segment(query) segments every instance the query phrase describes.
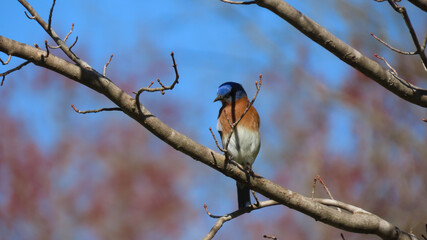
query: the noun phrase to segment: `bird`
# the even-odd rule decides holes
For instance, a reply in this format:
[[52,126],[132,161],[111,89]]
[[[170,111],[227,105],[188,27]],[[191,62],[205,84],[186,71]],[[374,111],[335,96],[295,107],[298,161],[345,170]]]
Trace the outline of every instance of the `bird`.
[[[226,151],[233,160],[241,165],[246,170],[252,172],[252,166],[259,152],[261,143],[259,130],[260,124],[260,118],[258,113],[254,106],[252,105],[237,125],[231,137],[229,138],[232,129],[231,125],[240,119],[250,102],[244,89],[241,84],[234,82],[226,82],[218,86],[217,95],[213,102],[221,101],[222,105],[219,111],[217,122],[217,129],[220,135],[223,148],[227,148]],[[242,183],[236,182],[238,199],[238,208],[241,209],[251,205],[250,196],[250,190],[248,186]],[[228,138],[230,142],[227,144]]]

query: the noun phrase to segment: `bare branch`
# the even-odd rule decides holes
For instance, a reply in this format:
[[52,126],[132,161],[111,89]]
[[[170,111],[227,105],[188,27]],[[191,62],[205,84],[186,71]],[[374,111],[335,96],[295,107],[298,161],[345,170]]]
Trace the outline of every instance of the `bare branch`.
[[376,62],[364,55],[338,38],[323,27],[290,5],[286,1],[280,0],[257,0],[256,3],[260,6],[269,10],[289,23],[302,33],[336,56],[340,59],[376,82],[393,93],[409,102],[425,107],[427,107],[427,90],[413,85],[402,84],[403,82],[399,79],[395,78],[390,72],[383,68]]
[[56,0],[53,0],[53,2],[50,10],[48,22],[48,30],[50,33],[51,29],[51,23],[53,12],[54,7],[56,2]]
[[10,53],[6,62],[4,62],[0,57],[0,61],[3,65],[7,65],[10,61],[12,56]]
[[409,52],[400,50],[391,46],[387,43],[372,33],[371,32],[371,36],[372,36],[377,40],[383,44],[387,47],[396,52],[401,54],[408,55],[413,55],[418,53],[416,52]]
[[226,151],[225,149],[221,148],[216,138],[214,133],[213,132],[211,127],[209,127],[209,129],[213,137],[217,147],[221,152],[225,153]]
[[70,30],[66,36],[65,37],[63,41],[66,42],[68,38],[71,34],[73,32],[74,24],[73,22]]
[[219,230],[223,225],[224,223],[240,216],[246,213],[248,213],[254,210],[256,210],[271,206],[278,205],[279,203],[273,200],[266,200],[268,201],[259,202],[257,205],[253,204],[246,207],[224,215],[222,216],[213,215],[208,211],[207,206],[208,205],[204,204],[204,207],[207,213],[210,217],[218,219],[207,235],[203,238],[203,240],[207,240],[212,239]]
[[15,71],[19,70],[23,67],[30,63],[31,61],[28,60],[14,68],[9,70],[5,72],[0,74],[0,77],[2,77],[2,82],[1,80],[0,86],[3,86],[5,79],[6,75],[7,75]]
[[248,2],[242,1],[238,1],[224,0],[220,0],[220,1],[231,4],[236,4],[245,5],[256,4],[256,1],[246,1]]
[[104,66],[103,75],[105,78],[106,74],[106,70],[111,61],[113,57],[113,55],[112,53],[108,61]]
[[72,103],[71,106],[75,112],[82,114],[92,113],[96,113],[104,111],[122,111],[122,109],[118,107],[108,108],[102,108],[94,110],[81,111],[75,108],[75,107]]
[[251,192],[256,202],[254,204],[257,206],[259,206],[260,203],[257,196],[255,191],[253,190],[251,190]]
[[396,2],[392,0],[388,0],[388,2],[392,7],[395,11],[401,14],[406,24],[411,36],[415,46],[417,50],[416,52],[420,57],[422,61],[425,71],[427,71],[427,59],[426,55],[419,42],[418,38],[410,20],[410,19],[405,7],[401,6],[399,6]]
[[28,19],[29,17],[30,20],[34,20],[35,18],[35,16],[30,17],[26,11],[24,11],[24,12]]
[[[312,199],[314,199],[315,188],[316,186],[316,181],[318,180],[322,185],[326,191],[328,195],[330,198],[330,199],[334,200],[334,199],[331,193],[321,177],[319,176],[321,175],[317,175],[314,179],[312,193]],[[340,208],[336,209],[340,212],[341,211]]]
[[151,86],[153,83],[153,82],[147,87],[140,88],[137,92],[133,92],[137,95],[135,97],[136,99],[136,103],[138,107],[140,102],[139,98],[140,94],[146,91],[149,92],[158,92],[160,91],[163,95],[165,90],[172,90],[178,82],[179,76],[176,63],[174,58],[174,54],[175,53],[171,52],[171,56],[173,63],[172,67],[174,68],[175,74],[175,79],[171,85],[169,86],[165,86],[161,83],[160,79],[157,79],[158,83],[162,86],[159,88],[151,88]]
[[377,54],[375,54],[373,55],[379,59],[383,60],[388,67],[395,76],[398,76],[398,74],[396,70],[388,63],[384,57],[381,57]]
[[71,48],[74,47],[78,40],[78,36],[76,36],[76,38],[74,42],[73,41],[73,45],[72,43],[68,49],[70,52],[71,50]]
[[[49,23],[46,23],[30,4],[25,0],[18,0],[29,12],[33,17],[29,19],[33,19],[36,20],[39,24],[51,37],[55,42],[67,56],[69,58],[78,65],[86,69],[91,70],[93,70],[92,69],[89,64],[77,57],[71,50],[71,49],[75,44],[77,41],[77,37],[76,40],[72,46],[68,47],[65,43],[56,33],[51,27],[51,23],[53,11],[55,3],[56,0],[54,0],[52,6],[50,10],[49,19]],[[28,18],[28,14],[26,14],[27,16]]]
[[48,57],[50,52],[49,51],[49,45],[48,44],[46,39],[45,42],[44,41],[46,50],[46,54],[47,55],[43,56],[47,58]]

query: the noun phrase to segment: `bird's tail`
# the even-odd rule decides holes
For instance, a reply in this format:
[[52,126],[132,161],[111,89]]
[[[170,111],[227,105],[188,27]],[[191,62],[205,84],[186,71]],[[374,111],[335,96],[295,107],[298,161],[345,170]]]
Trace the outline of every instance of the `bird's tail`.
[[250,197],[250,189],[244,184],[242,184],[238,182],[237,183],[236,181],[237,185],[238,205],[239,209],[245,208],[251,204]]

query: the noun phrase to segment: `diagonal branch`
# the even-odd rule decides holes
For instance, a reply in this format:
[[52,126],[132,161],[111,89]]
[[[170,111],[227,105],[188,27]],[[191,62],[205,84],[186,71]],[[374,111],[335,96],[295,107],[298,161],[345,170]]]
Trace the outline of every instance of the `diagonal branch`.
[[418,87],[411,84],[409,85],[403,84],[400,80],[395,78],[392,74],[385,69],[381,67],[378,63],[367,57],[338,38],[314,21],[306,16],[283,0],[257,0],[256,2],[258,5],[271,11],[289,23],[305,35],[336,56],[340,59],[398,96],[405,100],[423,107],[427,107],[427,90]]
[[63,40],[59,37],[53,29],[51,29],[51,22],[55,0],[53,2],[52,6],[50,10],[49,19],[49,23],[46,23],[30,4],[25,0],[18,0],[30,13],[33,17],[29,17],[27,13],[26,15],[30,18],[36,20],[39,24],[51,37],[66,55],[74,62],[80,66],[87,69],[93,69],[87,63],[76,56],[71,50],[71,48],[77,41],[77,39],[71,47],[68,47],[67,46]]

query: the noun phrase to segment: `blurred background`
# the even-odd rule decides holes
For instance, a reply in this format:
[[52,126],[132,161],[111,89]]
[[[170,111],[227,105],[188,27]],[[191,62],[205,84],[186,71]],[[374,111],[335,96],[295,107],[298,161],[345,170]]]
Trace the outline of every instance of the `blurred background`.
[[[263,84],[255,104],[261,116],[262,147],[254,168],[255,172],[307,197],[311,195],[313,179],[320,174],[335,199],[355,205],[378,215],[406,231],[411,231],[421,237],[427,223],[427,130],[427,124],[421,121],[427,114],[424,109],[404,101],[356,71],[304,36],[271,12],[255,5],[237,6],[210,0],[186,1],[171,0],[153,1],[57,1],[52,21],[53,29],[63,38],[69,31],[72,23],[76,26],[67,44],[72,44],[77,34],[79,39],[73,50],[101,73],[110,55],[115,54],[107,70],[107,76],[116,84],[129,93],[160,78],[164,84],[170,84],[175,77],[169,52],[174,51],[181,81],[172,92],[142,94],[141,101],[152,113],[180,132],[211,148],[216,148],[208,127],[215,128],[220,103],[212,103],[221,82],[232,81],[241,82],[252,98],[259,73],[263,74]],[[106,98],[87,88],[57,74],[31,64],[8,76],[0,90],[0,239],[74,239],[85,240],[108,239],[201,239],[216,221],[207,216],[203,208],[205,202],[212,214],[221,215],[237,209],[235,182],[166,145],[123,113],[109,112],[81,115],[72,111],[71,103],[81,110],[115,106]],[[322,1],[293,1],[288,2],[341,39],[376,61],[374,53],[384,56],[403,78],[422,87],[427,87],[426,76],[418,56],[404,56],[392,52],[370,36],[371,31],[395,47],[407,51],[416,50],[402,18],[386,2],[330,0]],[[377,239],[377,237],[350,233],[331,227],[283,206],[275,206],[245,215],[225,224],[215,239],[261,239],[264,234],[274,235],[280,239],[341,239],[340,232],[348,239]],[[25,16],[23,7],[16,1],[3,1],[0,19],[0,34],[23,43],[42,46],[45,39],[54,45],[38,24]],[[426,31],[427,14],[404,1],[420,42]],[[30,1],[33,7],[47,21],[52,1]],[[24,61],[14,57],[9,65],[0,67],[2,73]],[[328,197],[319,184],[316,190],[316,197]],[[63,56],[59,50],[50,50],[54,54]],[[0,52],[0,57],[6,61],[7,56]]]

